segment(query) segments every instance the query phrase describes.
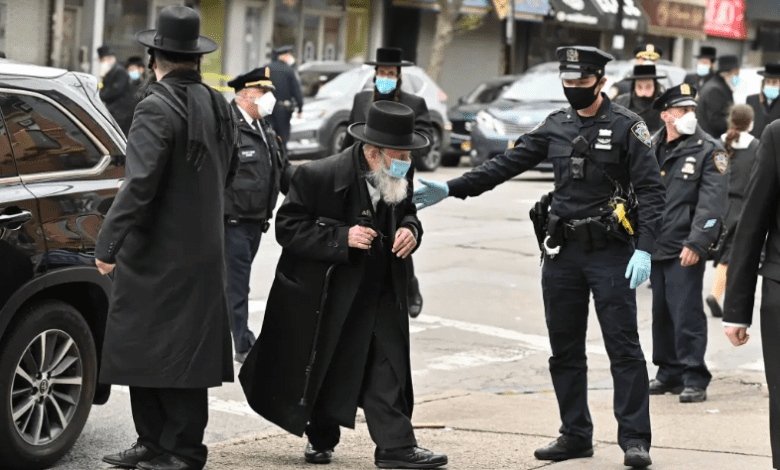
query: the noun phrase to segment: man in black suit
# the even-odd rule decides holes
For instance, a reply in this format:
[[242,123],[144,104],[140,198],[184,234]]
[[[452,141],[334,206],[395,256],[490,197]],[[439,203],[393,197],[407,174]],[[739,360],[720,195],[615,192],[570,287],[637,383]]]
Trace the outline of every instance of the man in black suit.
[[685,76],[684,82],[695,87],[696,89],[701,90],[704,85],[715,73],[715,62],[717,54],[716,48],[709,46],[701,46],[699,55],[697,57],[697,65],[695,73],[690,73]]
[[719,57],[717,63],[717,73],[705,83],[704,87],[700,90],[696,112],[696,116],[698,123],[703,130],[715,139],[719,139],[728,129],[728,116],[730,108],[734,104],[733,92],[739,82],[740,65],[739,58],[735,55],[725,55]]
[[[413,110],[415,131],[419,132],[427,137],[429,142],[433,142],[433,128],[427,106],[423,98],[402,90],[402,67],[414,65],[411,61],[402,60],[402,48],[378,48],[376,52],[376,60],[372,62],[366,62],[367,65],[374,65],[376,69],[375,86],[372,90],[361,91],[355,95],[349,120],[349,124],[365,121],[370,104],[377,101],[396,101],[409,107]],[[423,302],[411,257],[407,260],[410,276],[408,292],[409,300],[409,313],[412,319],[420,315]],[[427,146],[412,152],[413,161],[424,158],[431,149]],[[342,150],[354,144],[355,140],[351,135],[347,134],[342,145]],[[409,175],[410,182],[413,175]]]
[[266,116],[265,120],[272,126],[274,130],[281,138],[285,147],[289,140],[290,132],[290,123],[293,113],[297,106],[298,114],[302,113],[303,99],[299,80],[294,70],[288,63],[294,46],[283,46],[273,50],[273,61],[265,66],[270,70],[272,84],[275,88],[274,94],[277,98],[277,102],[270,116]]
[[753,108],[754,114],[754,124],[753,128],[750,132],[754,137],[759,138],[768,124],[780,117],[780,104],[778,98],[780,94],[780,64],[775,64],[771,63],[765,65],[765,70],[756,73],[764,77],[762,81],[760,93],[747,96],[746,103]]
[[117,61],[113,52],[109,47],[104,45],[97,49],[100,60],[100,75],[102,79],[102,87],[99,93],[101,99],[125,135],[129,133],[135,107],[137,103],[133,95],[135,90],[131,84],[131,80],[127,70]]
[[[777,340],[780,330],[780,242],[780,153],[780,121],[774,121],[767,126],[761,136],[755,165],[744,201],[744,208],[736,231],[730,260],[723,317],[725,333],[736,347],[748,342],[747,328],[751,325],[755,299],[755,293],[758,273],[764,277],[760,312],[762,343],[766,377],[769,390],[770,435],[774,469],[780,468],[780,394],[776,393],[780,384],[780,344]],[[759,270],[762,248],[766,244],[765,258]]]

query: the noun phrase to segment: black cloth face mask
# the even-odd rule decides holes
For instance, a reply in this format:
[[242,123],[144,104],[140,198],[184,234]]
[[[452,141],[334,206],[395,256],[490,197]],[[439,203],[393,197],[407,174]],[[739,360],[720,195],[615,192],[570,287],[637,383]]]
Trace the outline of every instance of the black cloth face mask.
[[599,78],[594,85],[590,87],[568,87],[564,86],[563,89],[566,97],[568,101],[575,110],[580,110],[585,109],[592,105],[596,100],[598,95],[594,93],[600,82]]

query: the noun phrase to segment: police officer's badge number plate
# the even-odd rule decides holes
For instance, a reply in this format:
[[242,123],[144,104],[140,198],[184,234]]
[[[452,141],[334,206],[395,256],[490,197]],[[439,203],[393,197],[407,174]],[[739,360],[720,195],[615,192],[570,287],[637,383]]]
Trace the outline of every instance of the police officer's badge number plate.
[[651,136],[648,127],[644,121],[640,121],[635,124],[631,129],[634,135],[643,143],[649,148],[653,147],[652,146]]
[[720,173],[725,173],[728,167],[728,154],[724,152],[716,152],[714,155],[714,160],[716,167]]

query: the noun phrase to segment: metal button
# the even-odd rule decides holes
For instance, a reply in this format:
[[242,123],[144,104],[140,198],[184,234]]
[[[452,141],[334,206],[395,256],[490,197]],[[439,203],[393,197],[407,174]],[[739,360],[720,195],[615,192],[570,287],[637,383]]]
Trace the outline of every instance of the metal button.
[[661,175],[664,176],[665,176],[666,172],[665,171],[661,171]]

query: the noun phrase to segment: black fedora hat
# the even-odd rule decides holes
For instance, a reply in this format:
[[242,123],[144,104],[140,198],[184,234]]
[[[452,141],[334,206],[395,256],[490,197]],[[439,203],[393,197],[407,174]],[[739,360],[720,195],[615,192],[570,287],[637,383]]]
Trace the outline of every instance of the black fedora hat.
[[635,65],[632,72],[626,78],[629,80],[652,79],[665,78],[667,74],[657,72],[655,65],[651,64],[644,64],[642,65]]
[[703,58],[708,59],[715,60],[717,55],[717,51],[715,47],[709,46],[701,46],[700,51],[697,58]]
[[763,76],[767,78],[780,78],[780,64],[776,63],[767,63],[764,70],[756,72],[757,74]]
[[355,123],[349,126],[348,133],[358,140],[379,147],[400,150],[414,150],[429,146],[429,139],[422,134],[414,130],[414,111],[406,105],[392,101],[379,101],[371,104],[368,111],[366,123]]
[[717,70],[720,72],[725,72],[740,68],[740,63],[739,58],[735,55],[724,55],[717,58]]
[[103,45],[97,48],[98,57],[101,59],[108,56],[113,56],[115,55],[110,47],[111,46]]
[[415,64],[413,62],[402,60],[402,49],[398,48],[389,48],[381,47],[376,50],[376,60],[374,61],[365,62],[366,65],[383,66],[398,66],[396,67],[411,66]]
[[140,43],[150,48],[174,53],[191,54],[206,54],[216,51],[219,47],[217,43],[209,38],[200,35],[200,18],[195,10],[181,6],[168,6],[161,10],[157,22],[157,29],[138,32],[135,37]]

